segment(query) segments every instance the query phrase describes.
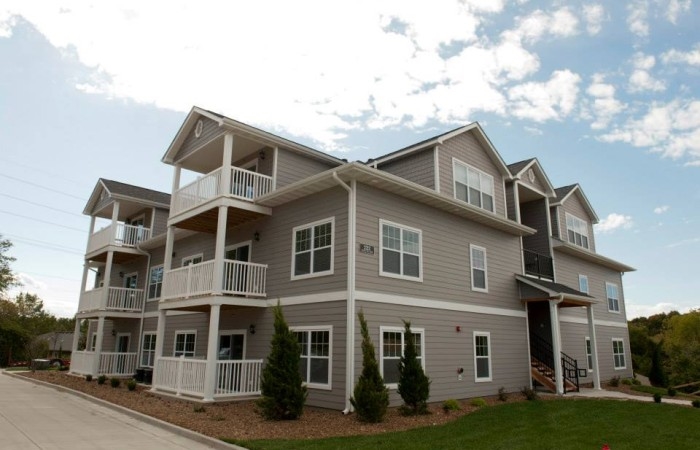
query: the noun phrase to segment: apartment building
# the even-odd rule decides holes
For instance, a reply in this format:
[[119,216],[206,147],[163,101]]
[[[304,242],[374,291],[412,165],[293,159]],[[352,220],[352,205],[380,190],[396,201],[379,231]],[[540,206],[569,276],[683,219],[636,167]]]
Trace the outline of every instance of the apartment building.
[[[270,348],[273,325],[271,307],[279,303],[302,346],[301,372],[309,391],[307,404],[341,410],[350,408],[348,399],[361,370],[361,341],[357,313],[364,312],[393,404],[397,404],[398,361],[403,351],[403,320],[411,320],[423,366],[431,379],[431,401],[497,394],[499,387],[514,392],[535,382],[562,394],[588,382],[599,388],[602,379],[632,376],[622,277],[631,267],[596,253],[593,226],[598,219],[579,184],[554,189],[536,158],[507,165],[476,122],[367,162],[348,162],[195,106],[188,115],[161,161],[174,167],[171,195],[100,178],[84,211],[92,217],[77,318],[90,320],[86,349],[79,349],[74,341],[72,372],[84,374],[130,375],[141,369],[152,375],[153,390],[208,401],[259,396],[259,376]],[[95,286],[86,287],[89,271],[95,272]],[[96,232],[96,220],[107,226]]]

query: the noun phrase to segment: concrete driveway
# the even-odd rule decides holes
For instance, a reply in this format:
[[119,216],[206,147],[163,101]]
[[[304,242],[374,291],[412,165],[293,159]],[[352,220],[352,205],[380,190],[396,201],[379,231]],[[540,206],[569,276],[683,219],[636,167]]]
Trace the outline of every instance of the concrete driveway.
[[126,414],[66,392],[39,385],[0,373],[0,449],[53,449],[57,450],[104,449],[137,450],[176,449],[196,450],[216,448],[223,449],[239,448],[171,425],[161,424],[145,416]]

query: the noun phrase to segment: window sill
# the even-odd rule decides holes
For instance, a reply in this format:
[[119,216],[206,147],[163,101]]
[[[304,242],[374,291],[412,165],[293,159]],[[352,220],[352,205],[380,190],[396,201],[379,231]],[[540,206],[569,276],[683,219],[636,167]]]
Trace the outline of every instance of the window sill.
[[379,276],[390,278],[398,279],[407,281],[418,282],[422,283],[423,281],[422,277],[414,277],[403,275],[390,273],[386,272],[381,272],[380,270]]
[[310,389],[325,390],[329,391],[332,390],[332,387],[329,383],[328,385],[324,384],[308,383],[303,382],[302,384],[308,388]]
[[291,281],[301,280],[320,277],[326,276],[333,275],[333,271],[331,270],[332,271],[327,271],[316,273],[300,275],[292,275],[291,277]]

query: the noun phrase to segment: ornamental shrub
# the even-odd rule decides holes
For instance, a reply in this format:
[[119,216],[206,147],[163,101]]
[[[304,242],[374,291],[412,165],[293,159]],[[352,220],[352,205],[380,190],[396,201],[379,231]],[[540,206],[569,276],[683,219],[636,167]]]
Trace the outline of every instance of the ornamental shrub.
[[457,411],[461,409],[461,408],[458,401],[454,399],[449,399],[444,401],[442,407],[445,413],[449,413],[451,411]]
[[508,399],[508,395],[507,395],[505,387],[500,387],[498,390],[498,397],[499,401],[506,402]]
[[415,337],[412,332],[410,326],[410,321],[404,321],[405,328],[404,333],[404,351],[399,364],[399,371],[398,394],[402,397],[404,404],[400,411],[405,415],[428,414],[427,404],[430,388],[430,380],[425,374],[421,364],[417,357],[417,351],[415,343]]
[[357,314],[360,322],[362,336],[363,366],[362,372],[355,387],[350,401],[356,411],[358,420],[362,422],[377,423],[383,420],[389,404],[389,394],[379,370],[379,366],[376,359],[374,347],[370,337],[367,324],[362,311]]
[[137,385],[136,381],[134,379],[130,379],[126,384],[129,391],[133,391],[136,389]]
[[526,399],[530,401],[534,401],[539,399],[537,392],[533,389],[527,386],[524,386],[521,391],[521,392],[525,397]]
[[482,398],[475,398],[470,401],[471,405],[479,408],[488,406],[487,402]]
[[86,382],[91,382],[93,378],[94,377],[90,374],[87,374],[85,377]]
[[661,401],[662,397],[660,393],[659,394],[658,392],[653,394],[653,398],[655,403],[661,403]]
[[105,375],[101,375],[97,378],[97,382],[99,385],[103,385],[106,381],[107,377]]
[[122,381],[118,378],[114,377],[110,379],[110,383],[112,388],[117,388],[120,386],[121,382]]

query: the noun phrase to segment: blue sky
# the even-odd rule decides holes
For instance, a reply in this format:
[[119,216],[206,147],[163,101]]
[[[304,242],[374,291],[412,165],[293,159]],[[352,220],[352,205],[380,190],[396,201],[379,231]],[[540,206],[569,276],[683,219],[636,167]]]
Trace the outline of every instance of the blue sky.
[[339,2],[139,2],[3,1],[0,11],[0,233],[14,242],[15,268],[28,291],[39,294],[50,311],[61,316],[73,316],[77,307],[89,219],[81,212],[99,176],[168,192],[173,170],[159,161],[191,106],[198,105],[344,158],[364,161],[472,121],[479,121],[507,163],[536,156],[556,187],[579,182],[601,220],[596,233],[597,252],[639,269],[623,277],[628,317],[700,307],[700,28],[700,6],[691,0],[579,1],[521,1]]

